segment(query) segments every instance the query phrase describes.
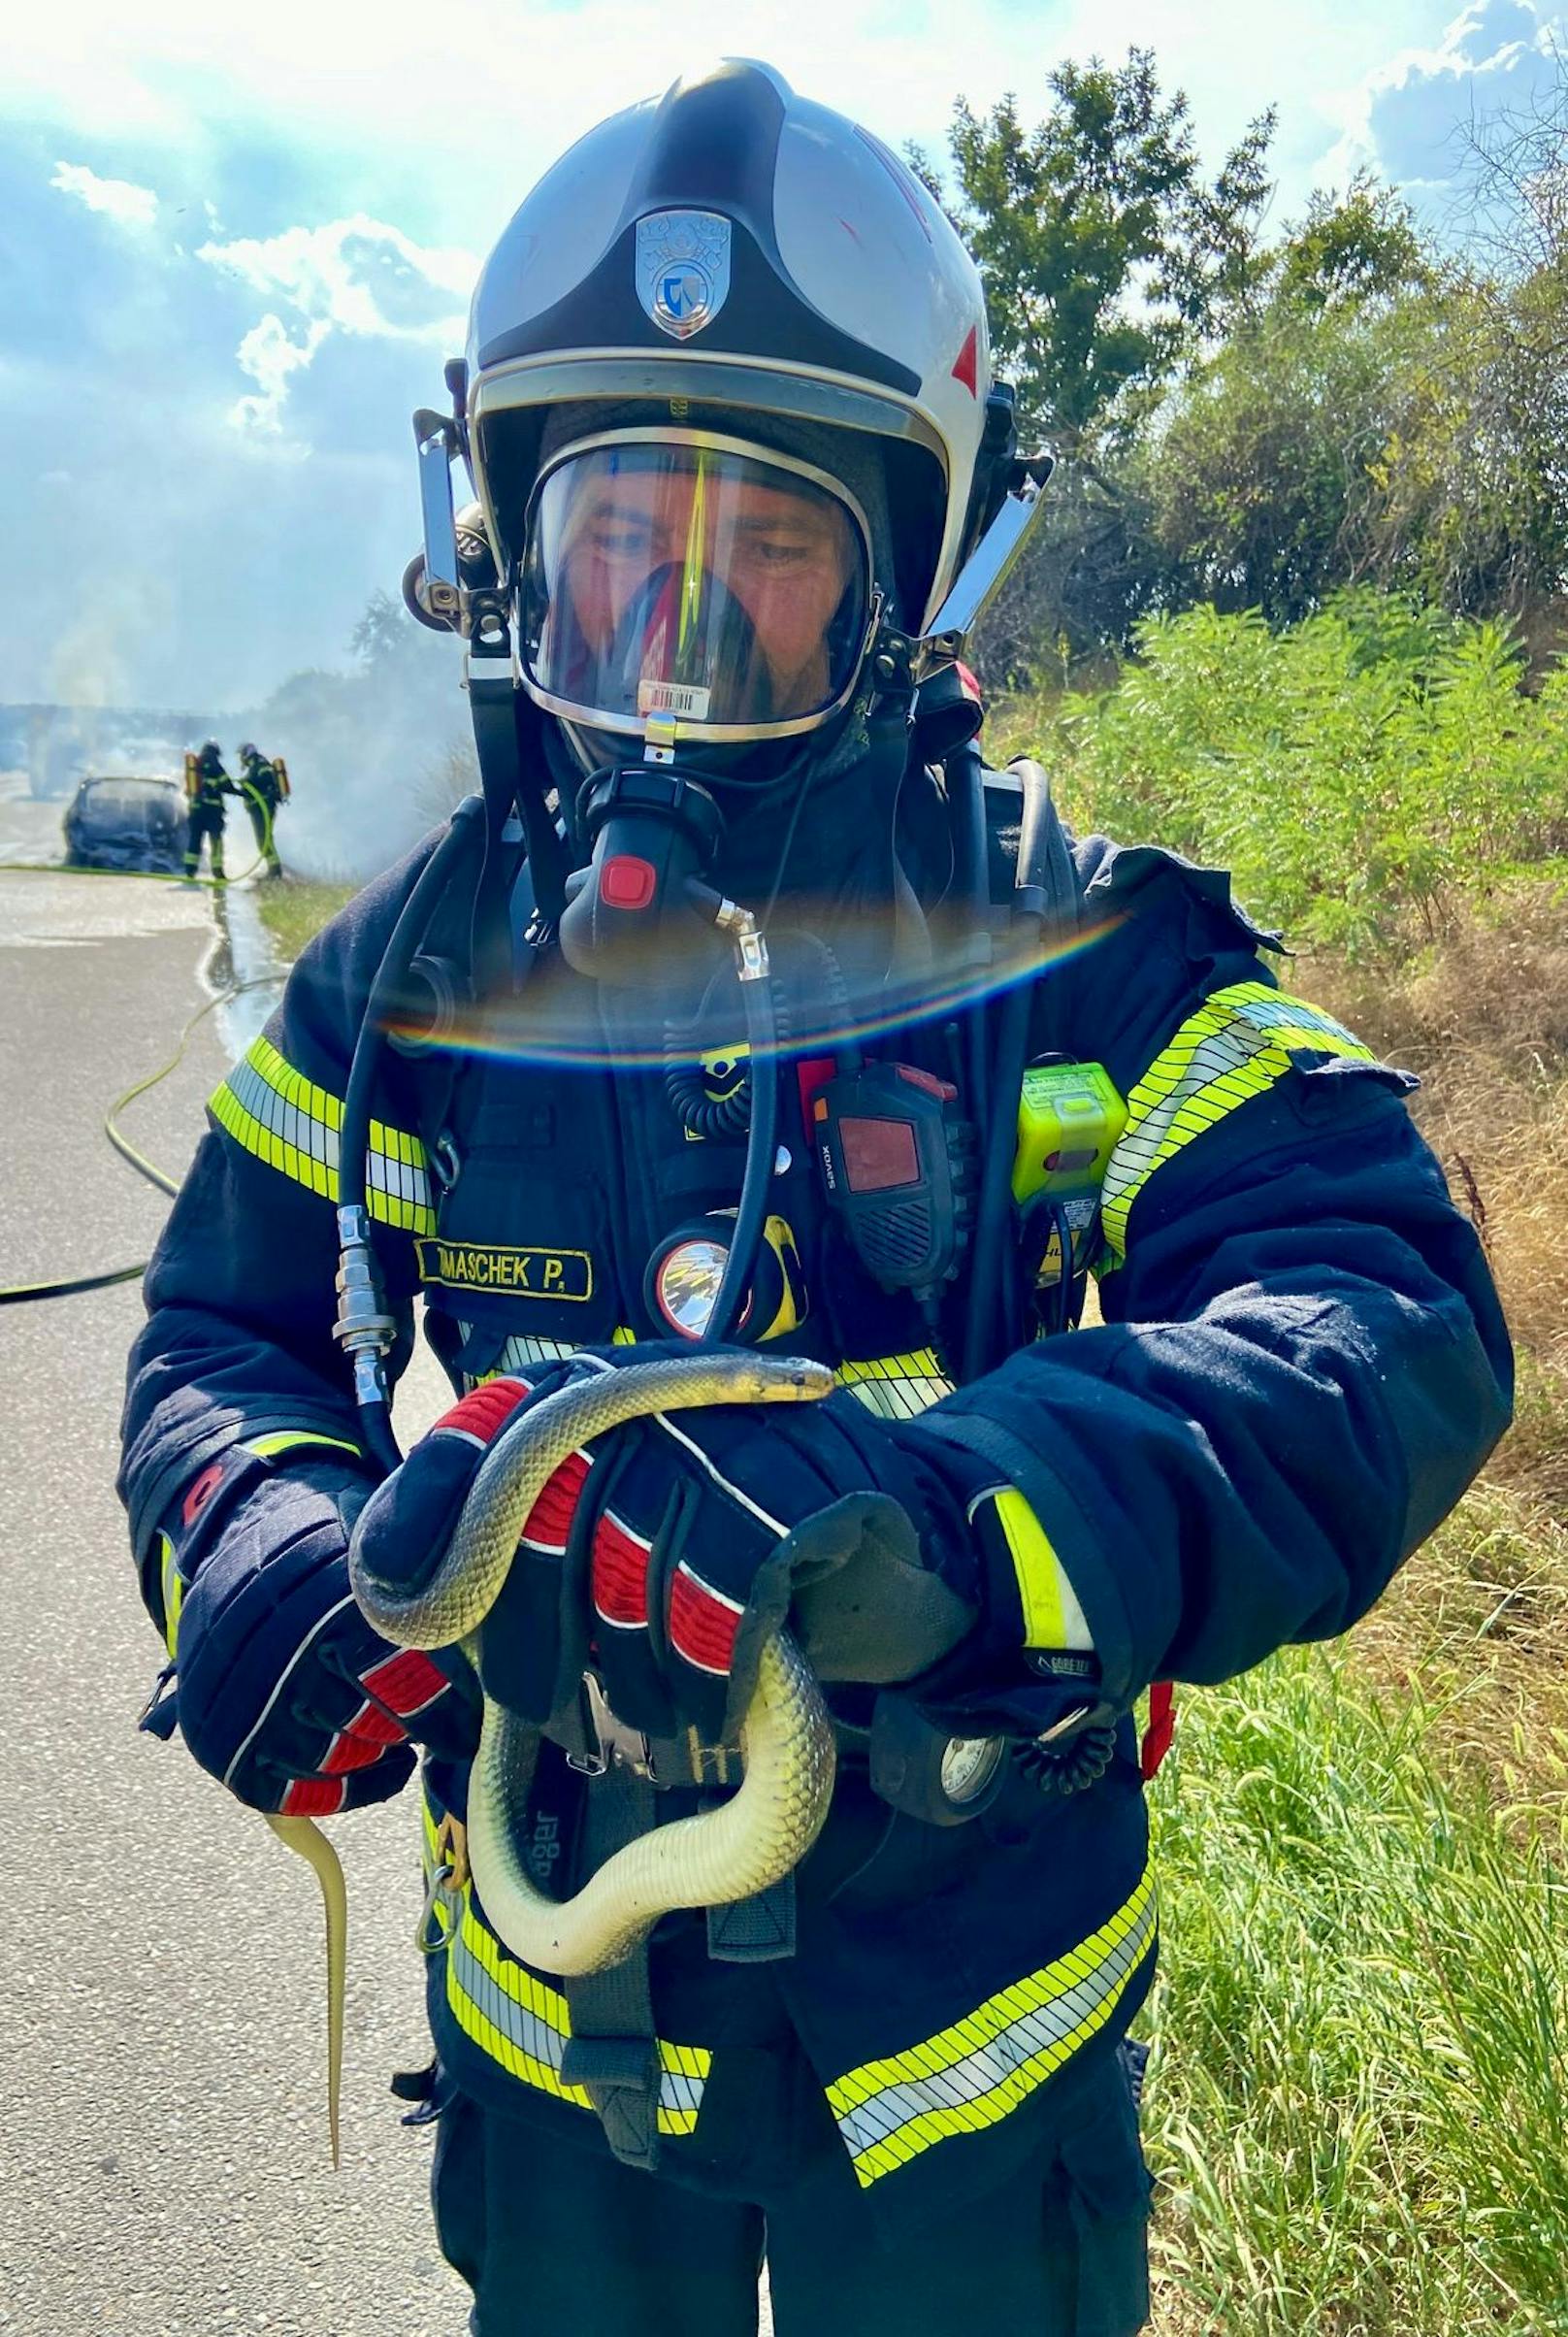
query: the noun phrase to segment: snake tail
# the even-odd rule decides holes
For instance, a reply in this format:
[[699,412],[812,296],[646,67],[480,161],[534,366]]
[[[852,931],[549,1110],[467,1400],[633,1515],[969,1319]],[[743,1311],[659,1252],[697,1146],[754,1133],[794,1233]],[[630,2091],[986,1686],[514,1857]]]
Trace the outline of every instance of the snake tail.
[[268,1814],[267,1823],[279,1839],[310,1866],[319,1884],[323,1906],[327,1975],[327,2086],[330,2148],[334,2170],[340,2166],[340,2115],[347,1930],[346,1886],[339,1855],[316,1825],[310,1818]]

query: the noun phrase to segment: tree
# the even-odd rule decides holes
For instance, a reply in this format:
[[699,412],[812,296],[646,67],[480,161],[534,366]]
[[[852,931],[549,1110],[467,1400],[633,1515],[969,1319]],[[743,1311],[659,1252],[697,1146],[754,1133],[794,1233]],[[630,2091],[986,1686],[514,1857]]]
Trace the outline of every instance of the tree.
[[1388,442],[1372,470],[1379,496],[1365,572],[1381,580],[1406,584],[1459,614],[1515,618],[1533,646],[1550,646],[1560,634],[1568,562],[1568,284],[1557,271],[1543,267],[1511,287],[1480,276],[1456,273],[1444,293],[1441,324],[1422,364],[1402,374]]
[[1331,589],[1354,578],[1367,558],[1369,514],[1379,496],[1374,472],[1388,450],[1398,404],[1399,369],[1429,363],[1431,318],[1417,305],[1375,315],[1280,304],[1231,337],[1172,397],[1156,432],[1127,456],[1123,486],[1141,506],[1159,577],[1153,597],[1167,610],[1205,601],[1224,610],[1258,609],[1275,625],[1310,615]]
[[[1410,466],[1417,444],[1432,442],[1435,384],[1454,380],[1465,331],[1455,283],[1440,273],[1400,198],[1362,173],[1342,195],[1321,193],[1259,263],[1247,308],[1225,342],[1192,361],[1150,431],[1127,452],[1120,471],[1123,492],[1141,508],[1153,559],[1152,601],[1169,610],[1206,600],[1223,609],[1258,609],[1274,625],[1298,621],[1358,576],[1432,591],[1432,563],[1402,508],[1422,500]],[[1474,606],[1473,595],[1437,589],[1433,596],[1457,608]],[[1452,452],[1450,425],[1437,434]]]
[[[1065,62],[1048,78],[1055,103],[1034,130],[1026,130],[1011,93],[981,119],[961,97],[955,108],[949,147],[962,199],[954,214],[981,271],[998,367],[1016,385],[1026,427],[1049,434],[1065,453],[1087,452],[1128,436],[1139,420],[1138,394],[1159,390],[1190,348],[1221,330],[1258,272],[1257,228],[1269,188],[1264,166],[1275,118],[1272,109],[1255,120],[1211,183],[1203,179],[1185,95],[1161,96],[1153,52],[1134,49],[1121,67]],[[939,189],[934,166],[917,148],[909,159],[929,187]]]
[[349,643],[352,653],[372,672],[399,662],[416,638],[416,628],[400,600],[395,600],[384,588],[374,591],[352,632]]
[[1360,171],[1343,196],[1322,191],[1312,194],[1306,215],[1270,258],[1268,272],[1274,309],[1310,313],[1331,309],[1363,309],[1410,290],[1430,290],[1437,280],[1436,270],[1418,232],[1409,207],[1393,190],[1379,183],[1369,172]]

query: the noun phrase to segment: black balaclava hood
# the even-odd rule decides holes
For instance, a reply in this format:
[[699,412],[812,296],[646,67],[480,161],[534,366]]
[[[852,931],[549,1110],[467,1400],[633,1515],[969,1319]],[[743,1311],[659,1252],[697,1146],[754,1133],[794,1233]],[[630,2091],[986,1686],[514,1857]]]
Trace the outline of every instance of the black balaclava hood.
[[[730,896],[761,910],[775,890],[809,901],[840,927],[874,903],[884,910],[894,892],[893,828],[908,747],[902,708],[878,706],[866,664],[848,706],[821,729],[797,738],[735,747],[677,749],[677,762],[710,786],[725,815],[726,833],[711,878]],[[873,582],[890,606],[896,571],[886,472],[872,439],[792,418],[692,406],[677,427],[709,430],[811,465],[846,489],[865,512],[872,549]],[[637,740],[549,719],[542,725],[552,774],[566,804],[574,804],[586,774],[616,763],[641,760]],[[607,430],[675,427],[667,401],[577,402],[553,411],[540,444],[540,466],[564,446]]]

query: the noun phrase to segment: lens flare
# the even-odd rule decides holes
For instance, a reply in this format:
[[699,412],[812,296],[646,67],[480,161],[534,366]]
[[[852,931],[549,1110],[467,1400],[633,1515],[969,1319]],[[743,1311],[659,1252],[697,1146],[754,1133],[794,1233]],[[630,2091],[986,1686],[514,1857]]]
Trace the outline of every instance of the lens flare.
[[[660,1070],[672,1058],[667,1025],[677,1020],[683,1029],[682,1060],[695,1045],[700,1056],[722,1039],[735,1043],[742,1024],[739,991],[726,970],[708,983],[701,1023],[693,1027],[689,1000],[672,999],[656,952],[650,954],[645,983],[609,991],[581,977],[527,982],[516,996],[492,998],[459,1009],[438,1044],[444,1050],[527,1065],[592,1071]],[[1006,993],[1017,984],[1058,976],[1120,927],[1122,919],[1108,916],[1062,938],[1004,943],[996,963],[980,967],[937,962],[901,974],[858,982],[846,971],[847,1005],[824,998],[825,984],[781,985],[779,1055],[793,1060],[857,1046],[865,1048],[925,1024],[945,1022]],[[406,1046],[430,1047],[425,1028],[393,1015],[383,1027]]]

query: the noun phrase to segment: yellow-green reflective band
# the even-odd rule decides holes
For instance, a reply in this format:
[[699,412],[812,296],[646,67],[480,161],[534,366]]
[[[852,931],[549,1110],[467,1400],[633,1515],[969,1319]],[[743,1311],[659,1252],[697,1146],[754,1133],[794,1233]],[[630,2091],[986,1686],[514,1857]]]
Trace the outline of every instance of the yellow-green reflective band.
[[909,1419],[918,1415],[954,1391],[933,1351],[928,1350],[879,1359],[843,1363],[834,1376],[870,1412],[886,1419]]
[[1126,1260],[1128,1212],[1155,1171],[1253,1096],[1262,1094],[1290,1070],[1294,1056],[1312,1053],[1372,1061],[1374,1053],[1329,1016],[1260,982],[1247,982],[1217,992],[1181,1027],[1127,1098],[1127,1124],[1112,1154],[1102,1194],[1102,1224],[1111,1267]]
[[362,1448],[353,1441],[316,1432],[281,1432],[245,1440],[246,1449],[259,1458],[269,1459],[293,1450],[317,1447],[342,1450],[361,1458]]
[[[591,2113],[594,2107],[586,2090],[564,2082],[560,2073],[563,2052],[572,2032],[567,1998],[506,1954],[473,1910],[471,1887],[464,1885],[460,1917],[444,1954],[446,2004],[470,2040],[511,2076],[540,2091]],[[706,2048],[671,2044],[662,2039],[656,2041],[662,2070],[656,2125],[664,2135],[686,2135],[695,2129],[712,2057]],[[427,1804],[424,1814],[426,1882],[437,1872],[438,1848],[435,1825]]]
[[[296,1071],[265,1037],[258,1038],[212,1097],[209,1106],[219,1125],[245,1149],[284,1174],[332,1201],[339,1199],[339,1138],[343,1109],[342,1101]],[[367,1203],[373,1218],[415,1234],[435,1232],[424,1147],[415,1136],[373,1119],[367,1153]]]
[[158,1538],[161,1595],[164,1608],[166,1649],[172,1661],[176,1657],[179,1620],[182,1604],[184,1583],[177,1567],[175,1545],[167,1534],[160,1532]]
[[1077,1948],[990,1998],[963,2021],[912,2049],[850,2071],[828,2088],[829,2100],[863,2189],[950,2136],[981,2130],[1013,2112],[1105,2025],[1149,1951],[1157,1926],[1153,1878],[1146,1873],[1135,1891],[1111,1919]]
[[1017,1489],[1009,1486],[992,1497],[1011,1555],[1023,1610],[1025,1647],[1059,1651],[1070,1645],[1062,1596],[1062,1571],[1050,1541],[1032,1508]]

